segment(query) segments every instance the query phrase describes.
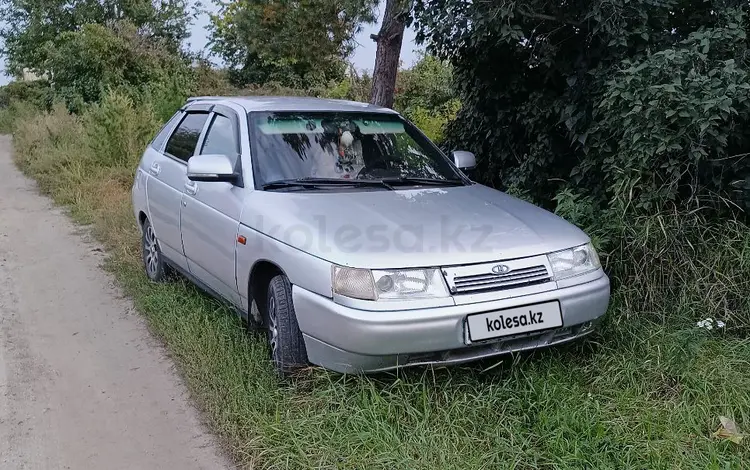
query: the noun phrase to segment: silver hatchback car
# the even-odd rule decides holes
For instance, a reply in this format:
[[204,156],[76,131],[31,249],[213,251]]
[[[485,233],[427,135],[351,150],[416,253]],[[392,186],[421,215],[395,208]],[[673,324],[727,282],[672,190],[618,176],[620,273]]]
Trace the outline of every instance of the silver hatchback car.
[[415,127],[392,110],[355,102],[306,98],[262,97],[201,97],[188,100],[148,146],[138,168],[132,192],[134,214],[142,230],[143,260],[148,278],[160,282],[172,270],[182,273],[204,290],[232,304],[252,324],[267,329],[273,363],[281,373],[311,363],[341,372],[372,372],[419,364],[452,364],[571,341],[589,333],[609,307],[610,285],[586,233],[548,211],[471,181],[464,173],[476,165],[473,154],[456,150],[449,159]]

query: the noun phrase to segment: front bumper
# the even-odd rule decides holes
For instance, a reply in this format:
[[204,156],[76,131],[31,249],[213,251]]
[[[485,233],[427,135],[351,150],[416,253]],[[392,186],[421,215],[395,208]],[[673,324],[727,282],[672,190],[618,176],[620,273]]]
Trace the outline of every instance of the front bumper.
[[[304,336],[309,360],[313,363],[336,371],[348,373],[371,372],[418,364],[446,364],[464,362],[510,352],[536,348],[566,342],[588,334],[592,326],[607,310],[610,294],[609,279],[603,274],[598,279],[569,287],[518,297],[462,305],[399,311],[364,311],[338,304],[327,298],[294,285],[293,298],[299,326]],[[468,338],[465,325],[467,315],[494,311],[518,306],[545,302],[559,300],[562,312],[563,326],[555,329],[472,343]]]

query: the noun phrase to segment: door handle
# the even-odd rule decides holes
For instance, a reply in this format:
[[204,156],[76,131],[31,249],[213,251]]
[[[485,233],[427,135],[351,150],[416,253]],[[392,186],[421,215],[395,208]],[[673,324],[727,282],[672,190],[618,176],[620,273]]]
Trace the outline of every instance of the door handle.
[[152,163],[149,169],[150,173],[155,176],[158,176],[160,173],[161,169],[159,164],[155,162],[153,163]]
[[198,192],[198,188],[197,183],[196,183],[192,181],[189,181],[184,185],[186,194],[190,195],[194,195]]

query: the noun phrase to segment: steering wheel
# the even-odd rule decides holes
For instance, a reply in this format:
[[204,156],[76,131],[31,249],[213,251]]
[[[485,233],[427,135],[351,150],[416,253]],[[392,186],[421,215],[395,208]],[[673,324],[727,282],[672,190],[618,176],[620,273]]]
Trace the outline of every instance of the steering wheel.
[[376,170],[383,170],[383,172],[388,172],[388,170],[386,162],[382,160],[377,160],[371,165],[367,165],[361,169],[358,173],[356,177],[357,179],[361,179],[368,176],[373,177],[377,177],[379,172]]

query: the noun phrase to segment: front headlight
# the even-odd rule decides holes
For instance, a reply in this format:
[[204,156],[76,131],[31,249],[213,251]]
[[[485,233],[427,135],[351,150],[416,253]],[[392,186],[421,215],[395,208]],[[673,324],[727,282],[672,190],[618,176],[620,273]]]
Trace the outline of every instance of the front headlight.
[[596,252],[591,243],[573,248],[552,253],[547,254],[555,279],[559,280],[593,271],[601,267],[600,261]]
[[448,297],[449,293],[440,271],[436,269],[382,270],[372,270],[334,266],[333,271],[333,292],[343,296],[365,300],[404,300]]

